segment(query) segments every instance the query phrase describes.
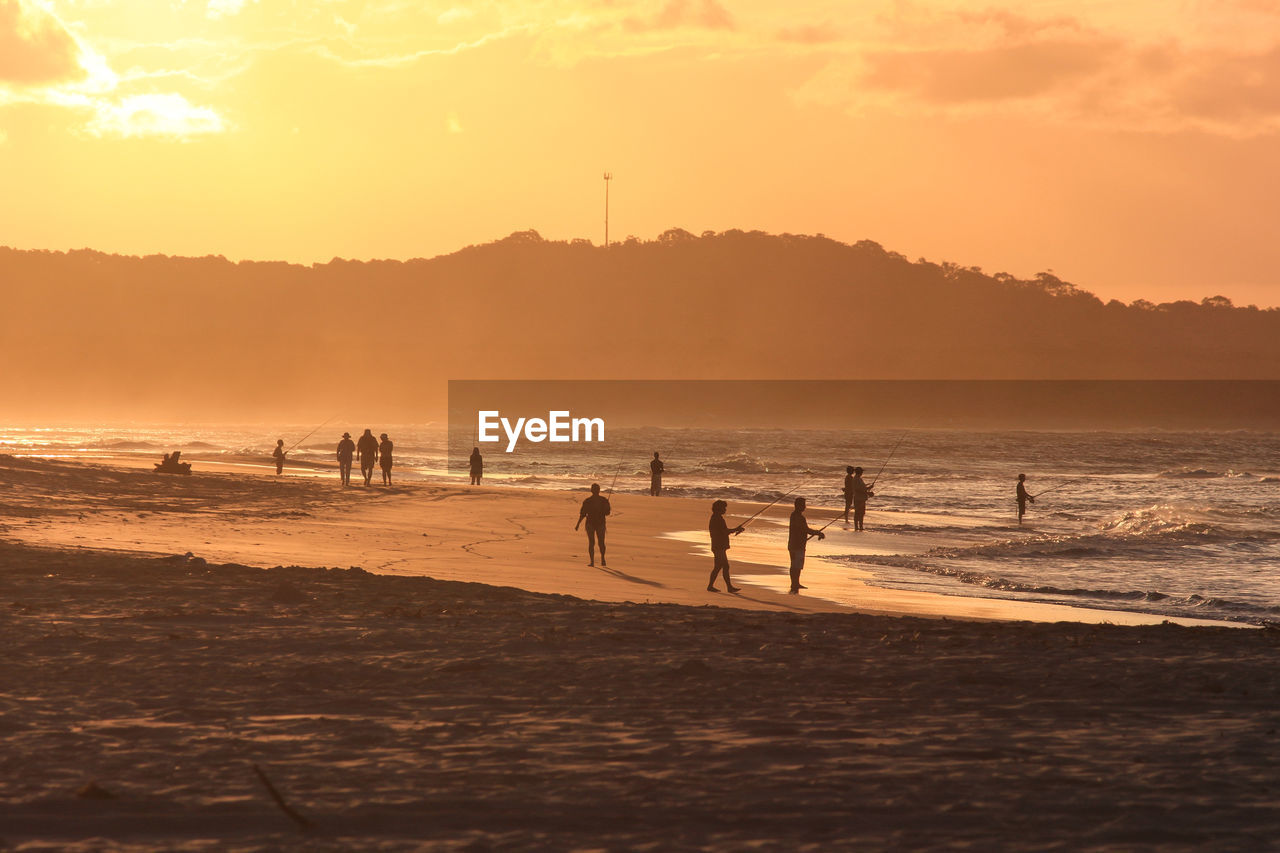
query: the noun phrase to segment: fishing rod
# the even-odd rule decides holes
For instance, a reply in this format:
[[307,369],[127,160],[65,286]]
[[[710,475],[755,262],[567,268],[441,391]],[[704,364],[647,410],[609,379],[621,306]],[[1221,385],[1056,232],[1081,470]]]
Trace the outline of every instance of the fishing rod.
[[626,458],[626,451],[624,451],[620,458],[615,470],[614,476],[608,492],[607,497],[611,498],[621,471],[624,466]]
[[814,475],[811,471],[802,481],[789,491],[780,496],[745,520],[740,526],[744,528],[752,521],[760,515],[799,489]]
[[[909,429],[903,431],[899,438],[882,464],[870,484],[867,484],[867,490],[869,494],[882,475],[885,469],[896,453],[910,431]],[[818,529],[820,533],[837,520],[844,517],[844,513],[840,512]]]
[[[620,455],[618,463],[616,467],[614,476],[608,492],[606,496],[606,500],[611,498],[615,488],[619,476],[626,459],[627,451],[624,450]],[[575,531],[579,529],[584,516],[580,516],[575,526]]]
[[309,433],[297,442],[296,442],[285,451],[286,454],[290,452],[313,435],[320,429],[327,424],[338,417],[337,413],[318,425]]
[[872,481],[868,486],[868,490],[872,489],[889,463],[908,434],[911,430],[904,430],[888,456],[882,464]]
[[1059,484],[1048,489],[1043,490],[1031,496],[1034,499],[1040,496],[1067,486],[1072,484],[1070,481]]

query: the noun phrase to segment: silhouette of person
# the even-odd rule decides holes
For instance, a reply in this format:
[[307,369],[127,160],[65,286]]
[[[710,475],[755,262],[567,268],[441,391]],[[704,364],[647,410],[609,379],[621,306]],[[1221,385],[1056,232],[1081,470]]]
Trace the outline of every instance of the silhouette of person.
[[605,548],[606,517],[611,514],[611,506],[608,498],[600,495],[600,485],[591,484],[591,495],[584,500],[581,506],[579,518],[575,527],[577,531],[585,518],[590,564],[594,568],[595,548],[598,541],[602,566],[607,567]]
[[[854,467],[852,480],[850,482],[851,493],[845,500],[852,499],[854,514],[854,524],[856,532],[864,530],[864,520],[868,498],[875,494],[865,482],[862,477],[863,471],[862,467]],[[846,520],[848,510],[846,505]]]
[[846,466],[846,475],[843,482],[842,491],[844,499],[844,510],[843,519],[846,526],[849,522],[849,514],[853,503],[854,491],[854,466]]
[[651,496],[659,496],[662,486],[662,477],[664,470],[664,464],[659,457],[659,453],[655,451],[653,460],[650,461],[651,475],[651,481],[650,492]]
[[483,473],[483,458],[478,447],[474,447],[469,459],[470,485],[480,485]]
[[339,465],[341,481],[343,486],[349,486],[353,457],[357,446],[351,439],[349,432],[344,432],[338,445],[336,454]]
[[809,527],[805,518],[806,500],[802,497],[797,497],[794,504],[795,508],[790,517],[788,544],[790,559],[790,577],[791,583],[790,594],[796,594],[805,587],[800,584],[800,577],[804,564],[808,538],[816,535],[820,540],[825,539],[825,534],[821,531]]
[[732,585],[730,577],[730,566],[727,556],[727,551],[730,547],[730,534],[737,535],[745,529],[742,524],[730,530],[723,516],[727,510],[727,503],[723,500],[717,500],[712,505],[712,514],[709,521],[709,530],[713,560],[713,567],[707,589],[709,591],[715,591],[715,582],[719,573],[723,573],[727,591],[731,593],[739,592],[739,588]]
[[366,428],[357,445],[357,455],[359,456],[362,475],[366,486],[370,485],[376,460],[378,455],[378,441],[372,434],[371,429]]
[[1016,492],[1018,524],[1021,524],[1026,510],[1026,506],[1028,502],[1034,503],[1034,496],[1027,493],[1025,486],[1026,474],[1019,473],[1017,480]]
[[393,442],[389,439],[387,434],[383,433],[380,437],[381,441],[378,447],[378,457],[382,473],[383,482],[386,486],[391,484],[391,472],[393,464]]
[[283,439],[278,439],[277,445],[272,453],[275,460],[277,476],[282,473],[286,455],[283,444]]

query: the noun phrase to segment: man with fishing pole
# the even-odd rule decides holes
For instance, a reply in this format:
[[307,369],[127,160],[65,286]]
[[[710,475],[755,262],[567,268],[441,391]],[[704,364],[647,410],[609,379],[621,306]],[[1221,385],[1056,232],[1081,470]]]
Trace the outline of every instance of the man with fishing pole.
[[[854,531],[863,531],[868,498],[875,494],[862,478],[863,471],[862,467],[854,467],[851,485],[851,495],[854,512]],[[847,521],[848,510],[846,506],[846,523]]]
[[821,530],[810,528],[805,517],[806,501],[804,497],[796,497],[790,518],[789,527],[788,548],[790,559],[790,594],[797,594],[802,589],[806,589],[799,582],[805,559],[805,555],[808,539],[816,535],[820,540],[825,539],[825,533]]
[[1017,507],[1018,523],[1021,524],[1026,510],[1026,504],[1029,502],[1034,503],[1036,498],[1044,494],[1055,491],[1070,484],[1067,482],[1063,482],[1041,491],[1033,495],[1027,493],[1025,486],[1026,475],[1020,473],[1018,476],[1015,498],[1017,502]]
[[574,529],[578,530],[585,518],[589,557],[589,566],[595,567],[595,547],[598,541],[602,567],[607,567],[605,552],[606,517],[612,513],[609,499],[600,494],[600,485],[592,483],[591,494],[582,503],[579,517]]
[[294,450],[321,428],[336,418],[338,415],[334,415],[319,424],[303,437],[286,449],[283,445],[285,440],[278,438],[277,445],[272,454],[275,461],[277,475],[282,474],[283,467],[288,453]]
[[1034,503],[1035,498],[1026,491],[1025,485],[1026,475],[1022,473],[1017,476],[1016,494],[1018,523],[1021,524],[1023,520],[1028,502]]
[[723,500],[716,500],[712,506],[712,513],[709,523],[709,529],[713,559],[713,567],[707,588],[708,591],[714,592],[716,578],[722,571],[724,578],[727,592],[736,593],[740,589],[732,585],[730,577],[730,568],[726,553],[730,546],[730,535],[740,534],[745,528],[745,524],[741,524],[735,528],[729,529],[724,517],[728,504]]
[[659,457],[659,452],[655,451],[650,462],[651,478],[650,492],[651,496],[660,496],[662,485],[662,478],[665,468],[664,464]]
[[848,523],[848,513],[850,502],[854,510],[854,531],[863,531],[867,500],[874,495],[874,487],[901,446],[909,431],[904,429],[869,485],[862,480],[863,471],[861,467],[846,468],[847,474],[845,483],[846,495],[845,522]]
[[845,503],[843,519],[845,524],[849,523],[849,509],[854,508],[854,516],[855,530],[863,530],[863,519],[865,515],[867,499],[874,494],[862,478],[863,468],[854,466],[847,466],[843,489]]

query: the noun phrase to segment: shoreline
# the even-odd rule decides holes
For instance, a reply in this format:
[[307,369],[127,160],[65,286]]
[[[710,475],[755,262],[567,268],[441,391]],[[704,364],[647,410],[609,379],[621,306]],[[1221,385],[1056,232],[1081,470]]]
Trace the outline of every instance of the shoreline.
[[[688,523],[707,514],[703,500],[617,494],[608,537],[614,565],[607,569],[585,567],[584,535],[571,530],[583,494],[521,487],[470,487],[415,479],[390,487],[340,487],[311,475],[280,477],[259,471],[198,473],[188,477],[156,477],[138,467],[0,458],[0,463],[27,488],[11,493],[12,507],[28,514],[23,520],[0,525],[0,537],[77,548],[113,549],[142,554],[194,554],[211,561],[256,565],[345,565],[391,575],[423,575],[446,580],[465,580],[604,601],[712,605],[786,612],[853,611],[938,618],[1097,622],[1133,625],[1165,622],[1249,627],[1246,623],[884,588],[865,583],[869,574],[849,565],[824,560],[816,547],[806,566],[808,595],[788,596],[783,588],[782,543],[754,541],[750,532],[730,550],[731,563],[767,567],[773,571],[734,570],[749,588],[738,595],[705,591],[711,560]],[[924,546],[906,536],[871,531],[865,541],[893,553]],[[760,520],[774,526],[787,515],[787,508],[775,507]],[[758,507],[744,502],[733,506],[734,513]]]

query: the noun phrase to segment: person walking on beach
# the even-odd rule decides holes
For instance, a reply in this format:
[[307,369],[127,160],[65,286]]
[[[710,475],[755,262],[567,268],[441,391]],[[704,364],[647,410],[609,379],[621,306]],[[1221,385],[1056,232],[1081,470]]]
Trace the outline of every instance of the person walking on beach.
[[1017,478],[1016,493],[1018,523],[1021,525],[1025,514],[1026,508],[1028,502],[1034,503],[1034,496],[1027,493],[1025,486],[1026,474],[1020,473]]
[[478,447],[474,447],[469,459],[470,485],[480,485],[483,472],[483,458]]
[[275,460],[277,476],[282,473],[286,455],[283,439],[278,439],[277,445],[272,453]]
[[376,460],[378,455],[378,441],[372,434],[371,429],[366,428],[357,445],[357,453],[360,459],[361,469],[365,487],[370,485]]
[[[854,467],[852,479],[850,483],[852,504],[853,502],[855,532],[864,530],[864,520],[868,498],[875,495],[862,478],[863,471],[862,467]],[[846,520],[848,511],[846,506]]]
[[589,565],[595,567],[595,545],[599,545],[602,567],[607,567],[605,552],[606,517],[611,514],[611,506],[608,498],[600,495],[600,485],[591,484],[591,495],[584,500],[581,506],[579,518],[574,530],[577,531],[585,518],[589,557]]
[[388,486],[391,485],[391,473],[393,462],[393,442],[389,439],[387,434],[383,433],[380,437],[381,440],[378,446],[378,458],[382,473],[383,484]]
[[349,486],[353,457],[357,446],[351,439],[350,432],[344,432],[342,438],[337,447],[337,457],[339,464],[341,481],[343,486]]
[[723,500],[716,500],[712,506],[712,513],[709,523],[709,529],[713,559],[713,567],[707,589],[709,591],[715,591],[715,582],[719,573],[723,573],[727,592],[736,593],[739,589],[731,584],[730,567],[727,557],[727,551],[730,547],[730,534],[737,535],[745,529],[744,524],[730,530],[723,516],[727,510],[727,503]]
[[788,547],[790,558],[790,594],[796,594],[805,587],[800,584],[800,577],[804,564],[808,538],[816,535],[820,540],[825,539],[825,534],[821,531],[809,527],[805,518],[806,500],[802,497],[796,497],[794,504],[795,508],[790,517]]
[[664,464],[659,457],[659,453],[655,451],[653,458],[650,463],[651,473],[651,481],[650,492],[651,496],[659,496],[662,486],[662,478],[664,470]]

